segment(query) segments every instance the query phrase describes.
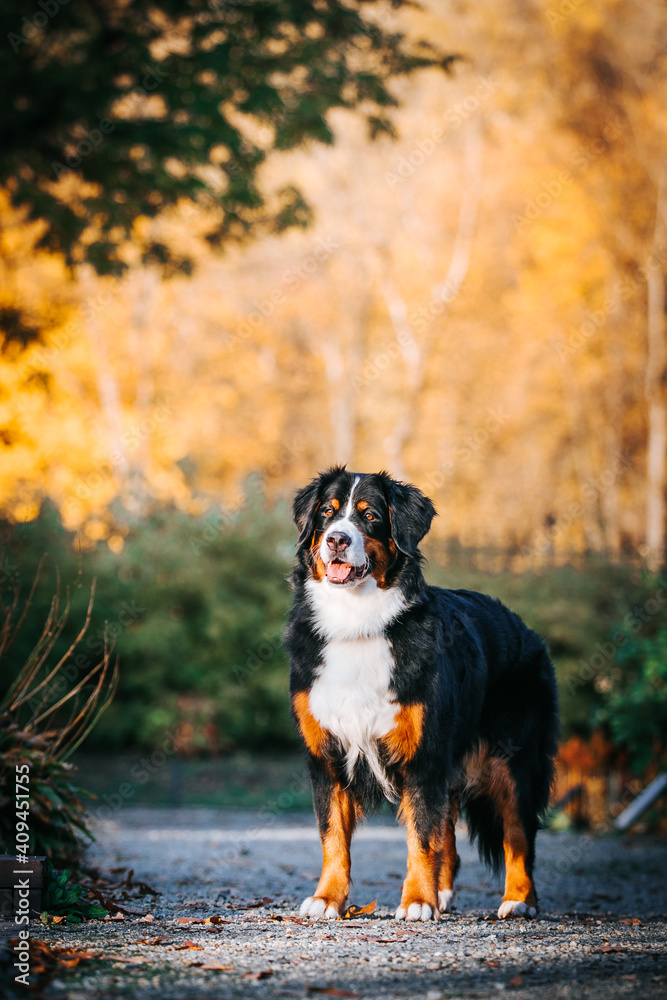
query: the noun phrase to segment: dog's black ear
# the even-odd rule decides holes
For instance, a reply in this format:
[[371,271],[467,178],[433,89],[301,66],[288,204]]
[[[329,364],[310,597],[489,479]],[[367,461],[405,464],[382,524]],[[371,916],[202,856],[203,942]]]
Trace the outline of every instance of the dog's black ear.
[[418,545],[429,529],[433,518],[437,513],[431,500],[415,486],[398,482],[387,475],[384,481],[387,498],[393,540],[400,551],[411,557],[418,556]]
[[316,477],[308,485],[296,493],[293,500],[292,509],[293,519],[299,532],[299,536],[297,544],[300,549],[306,543],[313,533],[315,517],[319,506],[319,498],[322,485],[322,477]]

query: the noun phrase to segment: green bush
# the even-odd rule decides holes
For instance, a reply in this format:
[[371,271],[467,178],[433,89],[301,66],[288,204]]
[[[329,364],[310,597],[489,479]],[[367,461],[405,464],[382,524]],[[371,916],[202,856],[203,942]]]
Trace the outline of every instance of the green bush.
[[597,721],[609,726],[614,741],[632,748],[632,763],[639,772],[652,763],[664,767],[667,763],[665,758],[667,750],[667,623],[663,620],[655,634],[647,638],[633,638],[617,652],[615,662],[604,672],[603,693],[603,704],[596,714]]
[[[288,665],[280,640],[291,595],[286,580],[293,552],[290,516],[286,505],[265,511],[259,497],[253,497],[242,512],[226,519],[214,513],[203,519],[172,509],[158,509],[130,527],[121,554],[113,554],[104,542],[91,550],[77,551],[76,539],[64,530],[55,511],[47,503],[37,521],[8,530],[9,557],[29,580],[42,554],[48,550],[46,579],[34,596],[31,617],[37,620],[47,609],[57,567],[64,584],[71,585],[73,612],[82,609],[93,577],[98,580],[91,627],[65,670],[72,679],[90,667],[102,650],[105,625],[122,664],[116,697],[87,742],[87,747],[152,746],[193,729],[192,750],[294,745],[295,736],[288,703]],[[26,621],[17,639],[3,684],[13,677],[30,649],[31,623]],[[66,627],[56,648],[64,650],[73,633]]]

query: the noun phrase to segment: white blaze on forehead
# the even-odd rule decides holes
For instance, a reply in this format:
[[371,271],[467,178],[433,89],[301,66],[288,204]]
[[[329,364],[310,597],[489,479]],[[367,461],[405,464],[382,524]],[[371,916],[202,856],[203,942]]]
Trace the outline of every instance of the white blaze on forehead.
[[332,531],[343,531],[350,536],[350,543],[344,554],[344,562],[358,567],[364,565],[366,561],[363,534],[350,519],[353,509],[353,502],[354,492],[360,480],[361,476],[355,476],[352,485],[345,510],[341,519],[334,520],[323,534],[320,545],[320,556],[325,565],[335,557],[328,547],[327,540]]
[[344,514],[344,519],[348,519],[352,511],[353,494],[360,480],[360,476],[356,476],[353,482],[350,492],[347,505]]

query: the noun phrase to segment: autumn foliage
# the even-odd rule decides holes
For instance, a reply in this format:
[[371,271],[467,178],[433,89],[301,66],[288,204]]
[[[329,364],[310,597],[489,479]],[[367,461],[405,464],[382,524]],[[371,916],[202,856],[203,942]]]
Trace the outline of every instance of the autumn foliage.
[[[473,4],[355,4],[349,38],[337,4],[288,5],[299,24],[277,49],[273,4],[253,4],[254,29],[240,5],[193,5],[203,20],[153,20],[141,42],[159,69],[152,92],[125,106],[138,83],[126,67],[96,92],[95,114],[112,116],[98,148],[51,184],[44,177],[38,140],[5,153],[0,194],[0,513],[9,525],[55,523],[56,563],[95,565],[107,619],[118,620],[123,600],[148,609],[144,618],[124,624],[119,649],[124,656],[114,733],[122,744],[132,731],[145,743],[174,722],[220,748],[246,742],[258,719],[267,719],[277,745],[288,741],[279,652],[237,684],[231,674],[260,642],[278,643],[291,541],[286,498],[296,486],[333,461],[412,480],[434,499],[439,512],[432,531],[433,575],[446,584],[469,573],[456,567],[456,553],[472,551],[477,585],[503,595],[548,637],[559,667],[565,716],[573,730],[598,720],[625,740],[639,739],[624,704],[646,706],[646,690],[661,690],[662,614],[649,614],[627,658],[613,654],[589,674],[589,664],[633,603],[651,601],[664,556],[666,419],[664,369],[667,194],[665,173],[667,16],[659,4],[604,0],[583,4],[479,0]],[[291,63],[285,76],[266,77],[279,100],[257,86],[260,62],[224,95],[228,152],[210,88],[229,83],[195,61],[188,31],[208,39],[209,15]],[[77,142],[75,114],[46,130],[54,148]],[[84,5],[45,28],[46,39],[85,15]],[[226,212],[237,214],[244,241],[227,239]],[[149,689],[159,693],[138,729],[137,712]],[[251,484],[257,481],[275,513],[262,513]],[[325,6],[339,53],[320,30]],[[16,52],[29,63],[41,35]],[[289,219],[268,192],[286,192]],[[35,112],[21,97],[9,116]],[[127,171],[113,184],[115,156]],[[513,582],[507,571],[539,575]],[[587,566],[578,578],[566,566]]]

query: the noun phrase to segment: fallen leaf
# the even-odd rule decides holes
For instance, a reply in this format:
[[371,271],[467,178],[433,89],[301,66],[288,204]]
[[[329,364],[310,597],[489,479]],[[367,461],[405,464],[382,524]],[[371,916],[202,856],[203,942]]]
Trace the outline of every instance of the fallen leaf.
[[347,908],[343,916],[343,919],[351,919],[361,915],[372,914],[375,910],[377,902],[377,899],[372,902],[362,907],[357,906],[353,904]]
[[154,916],[150,913],[140,918],[138,922],[150,923],[154,921]]
[[96,899],[104,908],[115,913],[122,913],[127,915],[144,917],[147,915],[144,908],[137,908],[124,903],[120,903],[114,899],[106,896],[100,891],[94,887],[89,887],[89,895]]
[[240,909],[250,909],[263,907],[274,902],[273,898],[265,897],[261,899],[256,899],[246,903],[235,903],[231,902],[227,904],[227,908]]
[[487,967],[494,968],[498,968],[500,967],[500,963],[495,961],[490,960],[486,960],[485,963]]
[[174,945],[174,950],[203,950],[203,947],[188,939],[187,941]]
[[182,925],[194,925],[198,924],[207,925],[213,925],[225,923],[231,923],[233,922],[231,918],[228,919],[216,916],[205,918],[178,918],[177,922]]
[[155,945],[167,943],[170,939],[168,936],[140,939],[136,942],[138,945],[155,946]]
[[281,915],[269,915],[267,920],[281,922],[292,922],[297,924],[312,923],[303,917],[294,915]]
[[512,988],[516,988],[520,987],[523,983],[523,979],[520,975],[516,975],[507,983],[508,987]]
[[103,954],[98,957],[105,959],[110,960],[114,963],[129,964],[145,964],[152,960],[147,957],[139,956],[135,956],[127,957],[116,954]]
[[91,960],[97,957],[97,953],[92,951],[80,951],[74,948],[66,948],[56,948],[52,949],[53,954],[55,955],[59,966],[64,966],[67,968],[74,968],[82,961]]
[[268,978],[273,975],[272,970],[264,970],[256,972],[244,972],[243,977],[247,979],[258,980],[262,980]]
[[222,971],[234,971],[236,967],[232,966],[226,966],[213,962],[205,962],[207,963],[202,963],[200,967],[205,970]]
[[630,918],[624,918],[619,920],[618,923],[623,924],[637,924],[641,925],[642,921],[636,917]]
[[621,953],[629,951],[626,947],[614,945],[605,945],[600,947],[592,949],[592,953]]

